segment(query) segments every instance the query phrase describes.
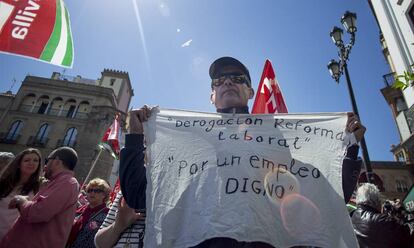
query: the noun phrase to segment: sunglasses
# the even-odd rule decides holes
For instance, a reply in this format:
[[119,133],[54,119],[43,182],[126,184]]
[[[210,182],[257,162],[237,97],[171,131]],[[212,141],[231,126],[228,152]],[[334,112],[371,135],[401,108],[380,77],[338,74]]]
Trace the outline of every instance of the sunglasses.
[[93,193],[91,192],[98,193],[104,193],[104,190],[100,189],[89,189],[88,188],[87,193]]
[[228,74],[221,74],[220,77],[212,79],[212,86],[213,86],[217,87],[222,85],[226,80],[226,79],[230,79],[233,83],[238,84],[246,84],[248,87],[250,84],[250,82],[247,76],[243,74],[239,74],[232,73]]
[[57,158],[53,157],[51,158],[45,158],[45,165],[47,165],[50,160],[53,160]]

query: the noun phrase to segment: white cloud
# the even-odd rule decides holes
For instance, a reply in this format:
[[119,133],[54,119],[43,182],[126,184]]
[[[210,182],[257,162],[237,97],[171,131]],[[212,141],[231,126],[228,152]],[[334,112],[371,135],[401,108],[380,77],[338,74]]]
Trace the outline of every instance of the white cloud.
[[190,46],[190,45],[192,41],[192,39],[191,39],[187,41],[180,46],[182,47],[186,47]]

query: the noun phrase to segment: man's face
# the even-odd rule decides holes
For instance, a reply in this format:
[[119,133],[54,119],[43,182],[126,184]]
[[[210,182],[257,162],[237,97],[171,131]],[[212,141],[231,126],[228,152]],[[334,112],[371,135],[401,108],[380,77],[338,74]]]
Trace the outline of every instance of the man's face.
[[58,157],[52,156],[54,155],[49,155],[49,157],[45,160],[47,160],[45,164],[44,171],[45,175],[44,173],[45,178],[50,179],[56,172],[57,167],[60,162],[61,162]]
[[211,101],[215,105],[217,109],[221,109],[233,107],[242,107],[247,106],[248,100],[252,98],[254,94],[254,90],[246,84],[240,84],[233,81],[230,77],[230,75],[244,75],[242,70],[234,66],[227,66],[219,71],[218,77],[223,75],[227,76],[222,84],[218,86],[213,86],[211,97]]

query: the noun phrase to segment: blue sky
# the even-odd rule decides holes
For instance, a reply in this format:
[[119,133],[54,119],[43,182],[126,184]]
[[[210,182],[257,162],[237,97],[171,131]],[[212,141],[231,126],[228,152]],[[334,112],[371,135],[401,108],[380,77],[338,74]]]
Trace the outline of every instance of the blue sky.
[[[358,28],[356,42],[350,56],[349,69],[362,121],[368,128],[366,135],[371,160],[394,160],[389,147],[399,142],[399,136],[390,109],[380,91],[384,86],[382,76],[390,71],[382,55],[379,40],[379,29],[366,1],[320,0],[316,1],[304,0],[297,1],[255,0],[89,0],[85,1],[65,1],[71,17],[75,54],[73,69],[66,69],[65,75],[75,76],[80,75],[85,78],[97,79],[104,68],[128,71],[135,93],[131,103],[136,109],[144,104],[157,105],[163,107],[214,112],[215,108],[210,103],[210,79],[207,71],[212,61],[221,56],[232,56],[237,58],[249,68],[255,90],[257,88],[266,57],[271,60],[290,113],[295,113],[352,111],[344,76],[339,85],[332,80],[326,67],[329,60],[337,57],[337,50],[328,34],[334,25],[341,26],[340,18],[346,10],[356,12]],[[17,80],[12,92],[17,92],[21,82],[27,74],[50,77],[53,71],[63,72],[63,68],[24,58],[0,54],[0,92],[10,89],[13,79]],[[187,42],[188,46],[181,46]]]

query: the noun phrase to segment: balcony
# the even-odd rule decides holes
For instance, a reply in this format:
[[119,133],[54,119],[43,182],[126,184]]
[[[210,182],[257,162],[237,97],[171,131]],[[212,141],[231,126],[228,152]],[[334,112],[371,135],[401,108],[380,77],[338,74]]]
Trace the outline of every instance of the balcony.
[[36,147],[41,147],[41,148],[45,147],[49,140],[49,138],[46,138],[38,139],[38,137],[34,136],[30,136],[27,143],[27,146]]
[[384,82],[386,87],[390,87],[394,84],[395,80],[395,73],[390,73],[383,75]]
[[73,115],[73,111],[63,110],[51,108],[47,112],[43,113],[39,113],[39,106],[34,107],[31,105],[21,105],[20,107],[20,111],[25,112],[29,112],[33,113],[38,114],[53,116],[58,116],[63,118],[80,119],[87,119],[88,117],[88,113],[81,112],[77,112],[74,117]]
[[56,148],[64,146],[68,146],[71,147],[75,149],[76,147],[76,141],[72,141],[68,143],[70,144],[64,144],[64,140],[63,139],[59,139],[56,144],[56,145],[55,149]]
[[21,136],[20,134],[16,135],[15,135],[12,137],[8,137],[8,133],[0,133],[0,143],[11,144],[17,144],[18,141]]

